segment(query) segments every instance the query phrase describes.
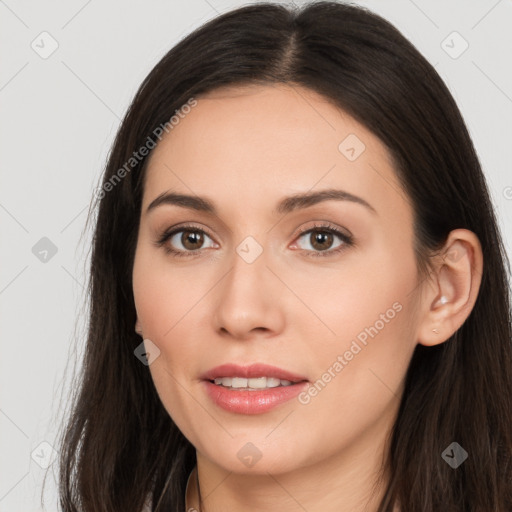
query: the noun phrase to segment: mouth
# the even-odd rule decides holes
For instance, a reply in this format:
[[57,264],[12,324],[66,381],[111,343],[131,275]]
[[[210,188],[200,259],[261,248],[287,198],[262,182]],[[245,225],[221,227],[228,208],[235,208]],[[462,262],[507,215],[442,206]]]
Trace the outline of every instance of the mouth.
[[288,401],[297,395],[308,386],[308,380],[304,377],[274,366],[258,363],[247,366],[242,366],[234,364],[226,364],[213,368],[201,376],[205,386],[206,393],[216,405],[230,412],[242,414],[259,414],[270,410]]
[[263,376],[261,377],[250,378],[238,377],[218,377],[209,381],[215,384],[232,390],[249,391],[256,391],[264,389],[272,389],[278,387],[286,387],[294,384],[292,381],[284,379],[280,379],[272,377]]

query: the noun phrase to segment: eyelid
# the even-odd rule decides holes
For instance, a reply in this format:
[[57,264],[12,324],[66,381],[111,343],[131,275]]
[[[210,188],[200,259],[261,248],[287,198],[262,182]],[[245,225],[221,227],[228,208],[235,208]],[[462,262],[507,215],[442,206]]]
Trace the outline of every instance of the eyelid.
[[353,237],[351,232],[345,228],[339,227],[329,221],[314,221],[314,224],[306,227],[300,227],[294,236],[294,239],[308,232],[322,229],[331,230],[347,238],[352,239]]
[[161,233],[160,240],[165,238],[167,239],[178,232],[187,230],[194,231],[203,232],[216,242],[215,237],[210,231],[209,229],[201,226],[196,225],[192,223],[184,223],[182,224],[178,224],[162,231]]
[[183,257],[191,257],[197,255],[206,249],[199,249],[191,251],[185,251],[178,249],[171,248],[168,243],[177,233],[188,230],[191,231],[202,232],[210,238],[217,247],[218,243],[210,232],[208,228],[200,227],[190,223],[184,223],[182,224],[175,225],[162,231],[155,242],[156,247],[164,249],[166,253],[176,258]]

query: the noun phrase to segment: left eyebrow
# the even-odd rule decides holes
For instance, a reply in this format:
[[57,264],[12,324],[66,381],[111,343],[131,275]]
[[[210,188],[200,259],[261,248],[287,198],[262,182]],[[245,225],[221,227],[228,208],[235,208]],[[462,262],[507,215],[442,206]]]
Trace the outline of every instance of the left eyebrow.
[[327,200],[347,201],[362,205],[374,214],[377,214],[375,208],[362,198],[345,191],[337,189],[326,189],[326,190],[315,192],[302,193],[287,197],[283,199],[278,203],[276,211],[279,213],[287,213],[299,209],[306,208]]
[[[360,197],[339,189],[328,189],[321,191],[295,194],[281,199],[276,206],[275,213],[283,214],[300,209],[304,209],[328,200],[347,201],[362,205],[374,214],[377,214],[376,210],[366,201]],[[166,204],[179,206],[185,208],[212,214],[217,216],[218,212],[213,202],[205,197],[195,196],[184,194],[169,192],[161,194],[150,203],[146,211],[146,214],[159,206]]]

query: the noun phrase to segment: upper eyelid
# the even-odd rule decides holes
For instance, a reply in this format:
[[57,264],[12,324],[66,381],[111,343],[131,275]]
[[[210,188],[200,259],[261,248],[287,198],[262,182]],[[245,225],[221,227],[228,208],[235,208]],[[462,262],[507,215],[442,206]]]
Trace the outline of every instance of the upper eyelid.
[[[337,236],[343,240],[343,236],[352,240],[353,236],[350,232],[345,233],[346,229],[337,227],[330,221],[313,221],[316,223],[312,226],[301,228],[295,232],[293,241],[311,232],[312,231],[324,229],[333,232],[335,236]],[[205,234],[217,244],[216,238],[211,234],[207,228],[201,227],[191,224],[187,224],[183,225],[179,225],[168,230],[164,230],[162,238],[165,236],[167,240],[175,236],[176,234],[186,230],[203,232]],[[321,223],[325,223],[322,225],[317,225]],[[194,251],[185,251],[189,253]],[[199,251],[203,249],[196,249]]]

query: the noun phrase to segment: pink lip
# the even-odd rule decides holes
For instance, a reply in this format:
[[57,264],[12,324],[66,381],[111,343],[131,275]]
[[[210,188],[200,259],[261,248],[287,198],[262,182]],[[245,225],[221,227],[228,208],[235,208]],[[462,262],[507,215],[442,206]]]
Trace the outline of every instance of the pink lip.
[[[281,369],[264,364],[254,364],[244,367],[233,364],[225,364],[212,369],[201,376],[207,394],[214,403],[227,411],[242,414],[258,414],[266,412],[295,397],[309,385],[306,378]],[[236,376],[248,378],[266,376],[294,382],[290,385],[254,391],[233,390],[217,385],[212,382],[216,377],[234,377]]]
[[306,377],[294,374],[290,372],[277,367],[259,363],[252,364],[248,366],[241,366],[229,363],[218,366],[211,369],[199,377],[204,380],[213,380],[218,377],[242,377],[247,378],[264,377],[262,376],[277,378],[281,380],[287,380],[294,382],[307,381]]

